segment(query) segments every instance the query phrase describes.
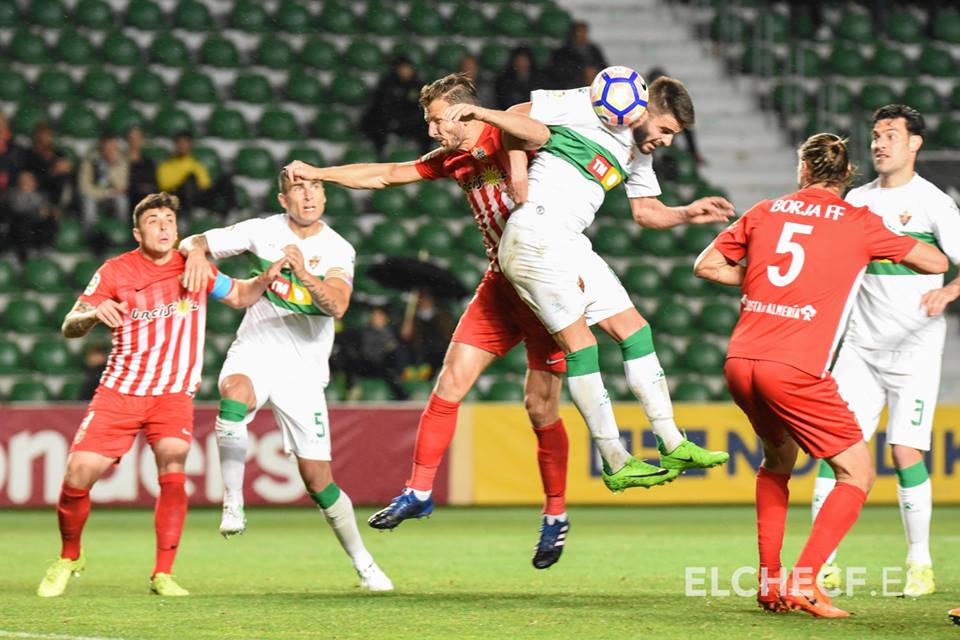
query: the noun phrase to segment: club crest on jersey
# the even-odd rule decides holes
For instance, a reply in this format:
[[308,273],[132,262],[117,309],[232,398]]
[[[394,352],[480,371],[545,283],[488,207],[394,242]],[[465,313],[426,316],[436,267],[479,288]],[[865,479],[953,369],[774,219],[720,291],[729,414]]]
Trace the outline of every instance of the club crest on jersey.
[[182,298],[175,302],[163,304],[157,306],[151,309],[142,309],[134,308],[130,315],[132,320],[151,320],[168,317],[172,315],[177,315],[182,317],[186,316],[195,311],[199,310],[200,306],[199,302],[191,298]]
[[912,219],[912,215],[907,211],[905,211],[899,215],[899,219],[902,226],[906,226],[908,222]]
[[596,154],[590,161],[586,167],[589,173],[595,177],[604,189],[608,191],[618,185],[622,179],[620,172],[605,158],[600,154]]
[[308,264],[309,268],[312,269],[316,269],[320,262],[320,257],[318,256],[314,256],[310,258],[309,257]]
[[476,159],[481,160],[487,157],[487,151],[483,148],[478,146],[471,151],[471,155]]

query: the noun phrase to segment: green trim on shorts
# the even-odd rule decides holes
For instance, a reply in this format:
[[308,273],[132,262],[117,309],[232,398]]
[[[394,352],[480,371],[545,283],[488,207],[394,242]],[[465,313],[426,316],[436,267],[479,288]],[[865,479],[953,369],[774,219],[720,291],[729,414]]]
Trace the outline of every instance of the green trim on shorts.
[[246,403],[240,401],[229,399],[221,399],[219,403],[219,417],[224,420],[232,422],[242,422],[248,411]]
[[898,485],[903,488],[911,488],[920,485],[929,480],[929,474],[924,461],[922,460],[904,469],[897,469],[896,472],[898,479]]
[[835,479],[835,473],[826,460],[821,459],[818,467],[817,478],[822,478]]
[[587,375],[600,372],[598,349],[598,345],[594,345],[566,354],[565,358],[567,366],[567,377],[573,377]]
[[636,359],[655,353],[651,327],[648,324],[643,327],[620,343],[620,347],[624,361]]
[[338,500],[341,494],[341,490],[336,484],[331,482],[320,492],[308,494],[321,509],[328,509]]

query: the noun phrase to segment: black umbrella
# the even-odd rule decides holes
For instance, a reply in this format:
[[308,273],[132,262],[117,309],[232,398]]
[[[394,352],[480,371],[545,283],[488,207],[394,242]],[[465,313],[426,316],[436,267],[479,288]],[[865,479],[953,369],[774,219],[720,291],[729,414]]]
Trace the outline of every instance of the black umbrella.
[[455,274],[448,270],[428,261],[402,257],[391,257],[367,269],[366,275],[382,286],[405,291],[416,290],[430,291],[435,297],[450,298],[461,298],[470,293]]

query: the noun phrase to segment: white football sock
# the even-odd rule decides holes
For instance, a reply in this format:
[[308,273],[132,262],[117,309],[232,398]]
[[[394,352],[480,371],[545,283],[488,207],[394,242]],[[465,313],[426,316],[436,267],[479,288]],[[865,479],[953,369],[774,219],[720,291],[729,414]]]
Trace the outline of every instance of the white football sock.
[[358,569],[366,568],[373,560],[372,556],[366,549],[360,536],[352,503],[348,495],[341,488],[339,498],[329,508],[321,509],[328,523],[332,528],[342,547],[352,559],[354,567]]
[[[811,520],[815,521],[819,512],[828,496],[836,484],[835,478],[818,477],[815,478],[811,508]],[[834,564],[837,554],[837,549],[834,549],[828,557],[826,561],[827,564]]]
[[929,548],[929,535],[932,510],[932,485],[929,478],[921,484],[907,488],[898,486],[898,497],[900,512],[908,543],[908,549],[907,562],[912,562],[924,565],[932,565],[932,561]]
[[407,487],[404,492],[412,493],[417,499],[417,500],[424,501],[430,498],[432,494],[432,490],[419,490]]
[[228,421],[218,416],[215,421],[215,431],[219,453],[221,471],[224,487],[224,503],[236,506],[244,505],[243,492],[244,472],[249,439],[246,425],[241,422]]
[[664,372],[655,352],[641,357],[624,361],[624,369],[628,385],[634,395],[641,403],[654,432],[663,441],[665,450],[670,453],[683,442],[684,437],[677,427],[674,418],[672,404]]
[[567,378],[570,394],[577,408],[587,425],[593,440],[605,462],[612,472],[619,471],[630,457],[630,453],[624,447],[620,439],[619,431],[607,391],[604,387],[600,373],[591,373],[583,375],[571,376]]

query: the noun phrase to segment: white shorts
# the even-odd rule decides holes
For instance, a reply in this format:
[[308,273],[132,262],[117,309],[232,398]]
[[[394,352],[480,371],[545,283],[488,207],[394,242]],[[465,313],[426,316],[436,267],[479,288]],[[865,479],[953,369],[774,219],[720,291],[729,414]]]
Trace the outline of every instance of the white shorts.
[[633,308],[633,303],[618,278],[604,260],[594,251],[588,238],[583,234],[558,225],[557,220],[546,214],[543,206],[528,202],[515,211],[508,220],[499,244],[499,260],[504,273],[514,286],[521,298],[527,303],[551,334],[557,333],[585,315],[589,325],[595,324],[627,309]]
[[884,405],[888,406],[888,414],[886,438],[888,444],[902,445],[924,451],[930,450],[933,419],[939,390],[942,355],[939,351],[910,350],[906,351],[875,350],[845,343],[841,349],[832,373],[839,387],[840,394],[854,413],[867,441],[871,439],[877,428]]
[[269,402],[282,435],[282,440],[285,453],[301,459],[331,461],[331,442],[329,416],[324,395],[324,385],[318,384],[316,374],[299,368],[288,359],[270,351],[267,346],[236,341],[231,345],[219,376],[219,383],[229,375],[242,374],[251,380],[256,399],[256,408],[243,419],[245,425],[252,421],[259,409]]

